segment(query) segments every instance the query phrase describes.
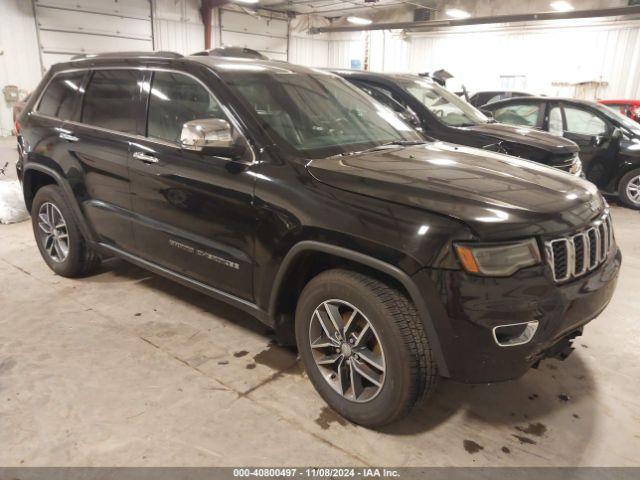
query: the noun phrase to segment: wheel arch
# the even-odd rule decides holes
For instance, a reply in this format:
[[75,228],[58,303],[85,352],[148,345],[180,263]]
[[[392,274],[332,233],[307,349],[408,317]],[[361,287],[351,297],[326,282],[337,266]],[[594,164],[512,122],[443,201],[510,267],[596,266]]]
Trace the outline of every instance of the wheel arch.
[[33,201],[39,189],[47,185],[54,185],[59,187],[65,200],[70,208],[84,238],[88,241],[93,241],[94,237],[85,220],[83,215],[70,187],[60,173],[49,167],[39,164],[30,163],[24,167],[22,186],[25,205],[30,214],[33,205]]
[[397,267],[381,260],[359,252],[342,247],[312,240],[305,240],[294,245],[284,258],[274,279],[268,307],[269,316],[272,320],[278,337],[285,343],[290,343],[294,340],[293,323],[297,299],[305,284],[313,277],[325,270],[338,267],[354,269],[389,282],[409,297],[413,302],[425,327],[441,375],[449,376],[448,370],[432,317],[422,296],[415,283],[409,275]]

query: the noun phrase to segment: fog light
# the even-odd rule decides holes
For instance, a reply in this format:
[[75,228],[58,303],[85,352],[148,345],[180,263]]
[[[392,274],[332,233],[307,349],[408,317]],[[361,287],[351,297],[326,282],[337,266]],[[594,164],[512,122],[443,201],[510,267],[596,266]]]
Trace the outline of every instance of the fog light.
[[507,347],[521,345],[528,343],[533,338],[538,327],[538,321],[531,321],[529,322],[525,322],[498,326],[493,328],[492,332],[496,344],[502,347]]

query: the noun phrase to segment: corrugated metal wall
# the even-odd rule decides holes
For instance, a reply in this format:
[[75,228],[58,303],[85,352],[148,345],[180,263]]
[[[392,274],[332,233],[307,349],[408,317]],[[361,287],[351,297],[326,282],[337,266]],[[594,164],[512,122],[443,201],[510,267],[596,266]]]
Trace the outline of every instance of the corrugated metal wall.
[[[515,83],[535,93],[573,95],[574,89],[566,84],[584,81],[601,81],[609,84],[595,93],[600,97],[640,98],[640,22],[616,23],[573,22],[507,27],[485,26],[406,36],[398,32],[370,32],[369,37],[369,66],[371,70],[419,72],[445,68],[463,80],[470,90],[492,89]],[[132,0],[128,2],[109,0],[36,0],[45,69],[51,62],[66,59],[78,49],[111,50],[132,48],[151,49],[150,24],[146,9],[152,5],[154,48],[189,54],[204,48],[204,31],[199,12],[200,0]],[[363,32],[308,35],[310,25],[326,24],[328,20],[317,17],[300,16],[288,22],[284,19],[250,15],[237,10],[221,14],[229,20],[227,27],[220,31],[214,14],[212,44],[239,43],[264,51],[271,57],[315,67],[350,68],[354,61],[364,65],[367,35]],[[29,0],[2,0],[2,16],[0,28],[0,86],[16,85],[23,91],[32,91],[41,77],[36,24],[32,4]],[[7,135],[12,128],[11,105],[0,99],[0,134]]]
[[[22,0],[2,0],[2,13],[0,29],[0,77],[0,90],[8,85],[15,85],[19,87],[22,96],[36,87],[41,77],[37,38],[32,6],[30,2]],[[13,127],[12,123],[11,105],[6,103],[0,95],[0,136],[5,136],[10,134]]]
[[229,45],[250,48],[258,51],[270,58],[276,60],[287,60],[288,37],[288,20],[284,19],[282,15],[275,15],[257,14],[249,15],[243,12],[223,8],[220,12],[222,31],[221,39],[223,45]]
[[460,78],[471,91],[498,88],[509,83],[509,77],[520,77],[520,87],[535,93],[551,95],[573,95],[575,88],[565,84],[590,81],[607,82],[608,86],[591,91],[591,95],[603,98],[621,97],[628,98],[640,98],[640,21],[619,24],[583,25],[573,25],[542,27],[521,27],[415,35],[410,38],[410,55],[406,69],[412,72],[431,71],[444,68]]
[[[335,68],[352,68],[353,62],[359,62],[364,68],[366,47],[365,45],[367,36],[365,32],[355,32],[351,33],[331,33],[329,36],[329,44],[328,67]],[[373,56],[378,55],[377,51]]]
[[[156,50],[174,51],[185,55],[204,50],[204,27],[199,12],[200,0],[153,0],[154,36],[154,45]],[[216,46],[219,36],[216,15],[212,15],[212,46]]]
[[309,35],[309,29],[313,26],[323,26],[329,24],[328,20],[324,18],[310,15],[300,15],[290,20],[289,25],[289,62],[312,67],[325,67],[329,65],[329,34]]

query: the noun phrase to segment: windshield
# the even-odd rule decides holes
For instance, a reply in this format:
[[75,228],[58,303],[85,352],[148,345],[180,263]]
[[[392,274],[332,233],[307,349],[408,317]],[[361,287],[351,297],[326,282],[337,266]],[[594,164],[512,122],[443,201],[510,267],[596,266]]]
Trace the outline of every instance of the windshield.
[[426,80],[407,80],[399,83],[421,103],[427,107],[438,119],[448,125],[457,127],[474,125],[488,123],[489,119],[477,109],[453,93],[442,87]]
[[237,67],[252,67],[235,69],[230,67],[221,74],[226,83],[249,105],[277,143],[281,146],[292,148],[310,157],[355,152],[395,142],[420,141],[421,137],[389,109],[372,100],[368,95],[336,76],[317,71],[295,72],[284,67],[264,67],[257,65],[237,65]]

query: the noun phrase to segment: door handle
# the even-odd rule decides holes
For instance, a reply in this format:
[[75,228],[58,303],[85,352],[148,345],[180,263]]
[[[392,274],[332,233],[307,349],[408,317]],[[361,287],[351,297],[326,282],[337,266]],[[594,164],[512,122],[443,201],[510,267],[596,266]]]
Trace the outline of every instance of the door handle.
[[59,136],[59,138],[72,142],[76,142],[80,139],[79,138],[70,134],[66,133],[60,133]]
[[154,156],[146,154],[142,152],[134,152],[133,154],[133,158],[134,158],[148,164],[151,164],[158,163],[159,159]]

